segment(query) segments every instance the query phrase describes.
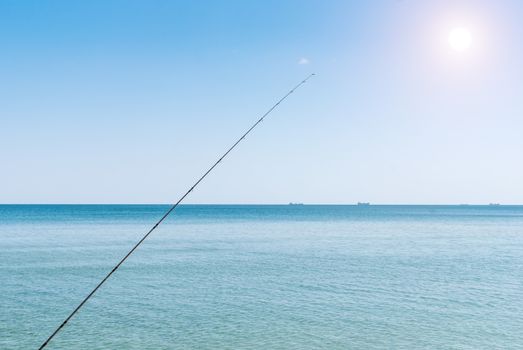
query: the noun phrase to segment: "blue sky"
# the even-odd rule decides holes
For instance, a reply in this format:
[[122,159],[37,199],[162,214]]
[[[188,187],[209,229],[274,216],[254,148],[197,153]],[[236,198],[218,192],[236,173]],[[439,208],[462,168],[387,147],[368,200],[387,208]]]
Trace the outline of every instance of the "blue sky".
[[[520,20],[523,4],[518,1],[294,1],[0,1],[0,203],[171,203],[258,117],[287,90],[313,71],[318,76],[294,95],[233,153],[188,199],[188,203],[353,203],[361,200],[376,203],[523,203],[522,129],[523,44]],[[453,52],[445,40],[454,26],[466,26],[472,34],[472,48],[464,53]]]

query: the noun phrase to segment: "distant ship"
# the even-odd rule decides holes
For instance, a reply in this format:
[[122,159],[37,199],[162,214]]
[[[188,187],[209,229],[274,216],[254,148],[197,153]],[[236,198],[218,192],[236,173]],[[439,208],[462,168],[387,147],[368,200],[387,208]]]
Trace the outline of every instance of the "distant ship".
[[301,203],[297,203],[291,202],[287,205],[294,206],[302,206],[305,204]]
[[500,206],[500,203],[489,203],[489,206]]
[[357,205],[360,206],[370,206],[370,203],[368,202],[358,202]]

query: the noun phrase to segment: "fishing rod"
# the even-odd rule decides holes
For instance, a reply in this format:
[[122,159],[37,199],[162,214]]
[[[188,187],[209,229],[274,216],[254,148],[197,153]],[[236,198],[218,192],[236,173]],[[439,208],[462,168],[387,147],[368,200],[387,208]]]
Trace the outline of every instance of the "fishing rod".
[[292,93],[308,81],[308,80],[316,74],[312,73],[293,88],[269,109],[238,139],[185,193],[181,196],[149,230],[128,252],[96,286],[69,315],[53,332],[38,349],[41,350],[45,348],[49,343],[60,331],[68,322],[84,305],[108,279],[147,238],[175,209],[200,183],[242,140]]

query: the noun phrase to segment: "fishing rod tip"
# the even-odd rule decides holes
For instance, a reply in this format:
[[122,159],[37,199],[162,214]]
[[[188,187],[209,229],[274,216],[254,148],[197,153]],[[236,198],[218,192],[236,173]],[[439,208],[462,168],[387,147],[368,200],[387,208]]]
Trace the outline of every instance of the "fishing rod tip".
[[306,79],[302,81],[302,83],[306,83],[311,77],[317,75],[315,73],[311,73]]

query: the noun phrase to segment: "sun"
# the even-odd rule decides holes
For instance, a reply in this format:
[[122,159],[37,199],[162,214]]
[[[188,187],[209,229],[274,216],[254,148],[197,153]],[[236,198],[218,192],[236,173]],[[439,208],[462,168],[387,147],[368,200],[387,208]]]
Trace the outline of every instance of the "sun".
[[463,52],[470,48],[472,44],[472,37],[470,32],[467,28],[461,27],[456,27],[450,31],[448,39],[450,46],[455,50],[459,52]]

